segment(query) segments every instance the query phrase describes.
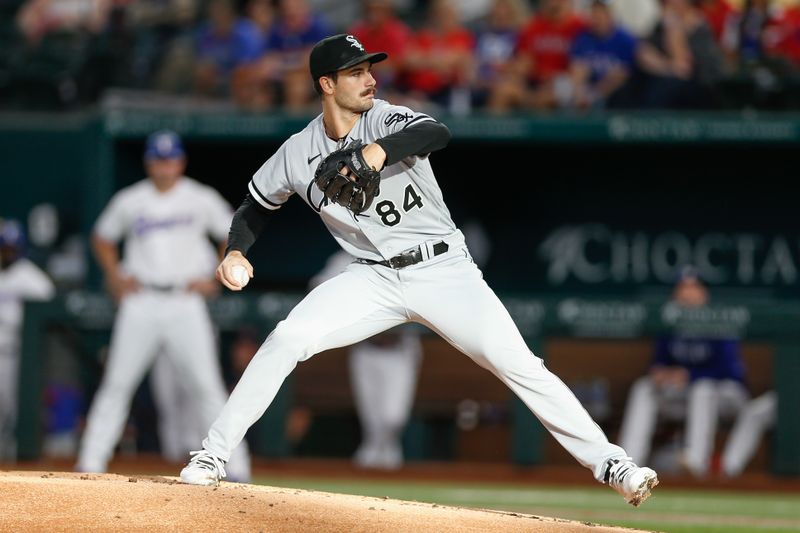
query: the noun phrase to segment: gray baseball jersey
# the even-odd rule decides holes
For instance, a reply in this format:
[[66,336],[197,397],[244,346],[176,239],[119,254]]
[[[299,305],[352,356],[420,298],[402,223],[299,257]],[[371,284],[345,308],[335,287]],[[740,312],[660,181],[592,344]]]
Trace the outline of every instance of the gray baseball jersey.
[[368,210],[358,215],[339,205],[329,202],[314,182],[314,174],[320,160],[356,138],[367,144],[417,123],[435,120],[428,115],[376,99],[373,108],[362,114],[347,137],[336,142],[326,135],[321,114],[310,122],[305,129],[289,138],[271,158],[256,172],[249,185],[250,194],[264,207],[271,210],[279,209],[295,192],[320,215],[326,226],[345,251],[357,258],[373,260],[385,260],[418,245],[421,241],[440,238],[452,243],[464,239],[451,218],[427,157],[410,157],[387,167],[382,172],[380,192]]

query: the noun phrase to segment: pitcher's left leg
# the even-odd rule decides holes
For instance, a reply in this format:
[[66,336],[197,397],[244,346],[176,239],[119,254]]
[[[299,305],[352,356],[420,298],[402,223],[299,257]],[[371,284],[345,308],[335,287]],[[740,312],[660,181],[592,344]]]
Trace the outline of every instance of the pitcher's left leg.
[[609,460],[626,457],[624,450],[608,441],[605,435],[566,385],[545,367],[542,360],[533,355],[504,306],[483,280],[479,270],[464,256],[445,261],[429,267],[408,272],[409,282],[406,294],[410,310],[451,344],[497,376],[519,397],[565,449],[583,465],[592,470],[598,480],[603,481]]

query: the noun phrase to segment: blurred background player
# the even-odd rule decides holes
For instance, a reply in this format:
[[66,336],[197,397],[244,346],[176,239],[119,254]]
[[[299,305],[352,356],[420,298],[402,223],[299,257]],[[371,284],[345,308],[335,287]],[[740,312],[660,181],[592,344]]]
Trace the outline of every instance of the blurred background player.
[[[733,418],[747,401],[748,393],[744,383],[744,368],[740,353],[740,341],[735,338],[716,338],[676,335],[667,335],[657,339],[654,357],[648,374],[635,382],[630,391],[620,432],[619,442],[635,461],[648,461],[658,416],[685,420],[683,455],[680,460],[689,472],[698,477],[708,473],[719,418]],[[686,309],[704,307],[709,301],[708,291],[693,267],[683,268],[669,304]]]
[[[191,405],[204,426],[210,423],[227,398],[217,354],[216,341],[205,298],[219,291],[213,276],[217,255],[207,236],[224,244],[232,215],[231,207],[216,191],[183,175],[186,165],[185,153],[180,138],[171,131],[160,131],[148,137],[144,158],[148,177],[118,192],[101,214],[95,226],[92,242],[95,255],[103,271],[108,289],[119,305],[113,329],[109,355],[102,381],[90,408],[76,468],[80,471],[104,472],[121,435],[134,393],[160,350],[171,360],[180,379],[191,392]],[[250,467],[246,446],[243,442],[233,453],[229,471],[232,480],[249,481]],[[121,262],[117,245],[124,240],[125,252]]]
[[[404,461],[402,442],[403,433],[411,412],[422,353],[419,328],[412,325],[387,331],[353,345],[350,349],[349,366],[351,383],[362,433],[362,441],[353,458],[355,464],[360,467],[391,470],[400,468]],[[330,257],[323,270],[311,279],[309,288],[314,288],[342,272],[355,258],[341,250]]]
[[25,257],[26,240],[22,225],[17,221],[0,219],[0,460],[12,460],[16,458],[16,446],[15,429],[17,413],[17,392],[20,344],[20,338],[24,309],[24,300],[48,300],[54,296],[55,288],[49,277],[37,266]]
[[739,476],[747,467],[756,451],[764,433],[774,425],[777,419],[778,398],[776,390],[771,390],[749,401],[742,409],[737,418],[726,442],[721,461],[722,474],[728,478]]
[[188,384],[182,379],[177,367],[167,354],[161,354],[156,359],[150,374],[150,386],[155,406],[158,413],[158,437],[161,454],[167,460],[176,464],[182,462],[198,438],[202,438],[204,433],[203,421],[193,406],[196,401]]

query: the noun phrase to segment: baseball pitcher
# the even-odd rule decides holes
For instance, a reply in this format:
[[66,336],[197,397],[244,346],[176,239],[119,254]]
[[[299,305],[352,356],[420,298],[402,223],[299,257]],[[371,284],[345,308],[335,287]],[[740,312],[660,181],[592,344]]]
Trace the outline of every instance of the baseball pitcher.
[[543,423],[557,440],[600,481],[610,484],[633,506],[642,503],[658,480],[655,471],[634,465],[623,449],[610,443],[568,388],[529,349],[505,308],[483,279],[466,246],[462,232],[454,225],[427,156],[445,147],[450,139],[449,129],[428,115],[375,99],[376,85],[370,66],[387,58],[386,53],[368,53],[353,35],[336,35],[318,42],[310,53],[310,71],[324,111],[290,139],[255,173],[249,184],[249,194],[234,216],[229,235],[229,251],[217,270],[218,279],[231,290],[241,290],[244,281],[236,272],[244,268],[249,278],[254,272],[245,255],[268,220],[295,193],[317,213],[336,240],[355,259],[342,273],[313,289],[270,334],[249,365],[199,450],[180,474],[184,483],[214,485],[225,475],[225,464],[249,427],[265,412],[286,376],[299,363],[322,351],[352,344],[403,323],[417,322],[430,328],[508,385]]

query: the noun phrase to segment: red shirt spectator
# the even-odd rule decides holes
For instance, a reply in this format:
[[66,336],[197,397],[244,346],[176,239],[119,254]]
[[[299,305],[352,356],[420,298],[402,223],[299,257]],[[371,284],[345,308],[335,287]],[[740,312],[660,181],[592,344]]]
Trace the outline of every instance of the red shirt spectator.
[[370,0],[366,3],[366,15],[364,20],[357,22],[350,28],[349,33],[355,36],[364,46],[370,52],[384,51],[389,55],[388,59],[373,66],[373,75],[378,81],[379,86],[391,85],[394,81],[397,69],[401,66],[408,46],[412,38],[411,30],[400,20],[396,16],[390,3],[385,0]]
[[737,12],[730,4],[727,0],[707,0],[701,3],[701,9],[711,30],[714,35],[716,41],[720,42],[732,15]]
[[395,17],[391,17],[379,24],[370,24],[367,20],[358,22],[350,29],[349,33],[355,36],[364,46],[367,51],[382,51],[388,53],[390,59],[401,60],[411,39],[411,31],[404,23]]
[[[474,47],[474,38],[470,31],[463,28],[458,28],[444,34],[440,34],[430,30],[421,30],[412,40],[412,45],[418,52],[423,53],[431,57],[445,57],[458,53],[471,52]],[[458,71],[445,71],[434,68],[420,68],[409,72],[407,78],[408,89],[421,91],[430,95],[440,92],[450,86],[460,82]]]
[[800,7],[794,6],[781,11],[770,21],[764,31],[764,49],[767,54],[773,56],[781,56],[792,62],[795,66],[800,66]]
[[577,34],[585,28],[585,22],[580,18],[572,13],[562,18],[556,19],[539,15],[535,15],[522,31],[517,46],[517,53],[526,55],[530,62],[528,73],[528,78],[532,81],[538,82],[547,81],[558,75],[567,71],[569,66],[571,46]]

